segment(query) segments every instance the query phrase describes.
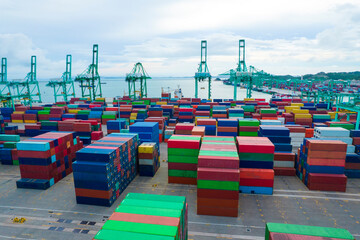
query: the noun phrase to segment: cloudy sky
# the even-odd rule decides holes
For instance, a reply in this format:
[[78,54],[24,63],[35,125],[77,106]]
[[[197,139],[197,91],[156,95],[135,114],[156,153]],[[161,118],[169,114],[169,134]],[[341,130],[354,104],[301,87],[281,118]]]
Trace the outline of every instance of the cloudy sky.
[[208,66],[213,76],[235,67],[238,59],[238,39],[246,39],[246,63],[273,74],[289,74],[298,75],[323,71],[360,71],[360,1],[334,0],[303,0],[299,1],[277,0],[250,0],[135,0],[131,1],[115,0],[0,0],[0,57],[8,57],[8,79],[23,78],[29,70],[30,56],[36,54],[38,65],[38,78],[48,78],[59,77],[64,70],[66,54],[73,54],[73,75],[81,73],[91,61],[92,44],[99,43],[99,71],[101,76],[124,76],[136,62],[141,60],[150,76],[193,76],[200,60],[200,40],[208,40]]

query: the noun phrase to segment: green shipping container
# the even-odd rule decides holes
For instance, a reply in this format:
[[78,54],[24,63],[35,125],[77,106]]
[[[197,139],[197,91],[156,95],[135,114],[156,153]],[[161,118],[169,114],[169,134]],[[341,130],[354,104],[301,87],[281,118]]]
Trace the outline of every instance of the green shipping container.
[[103,229],[98,232],[94,238],[96,240],[112,240],[116,239],[127,240],[171,240],[175,239],[174,237],[155,235],[148,234],[129,232]]
[[274,154],[256,153],[241,153],[240,151],[239,156],[241,162],[241,160],[252,161],[273,161],[274,159]]
[[168,156],[172,155],[179,156],[196,156],[196,158],[199,154],[199,149],[190,149],[174,148],[168,148]]
[[202,180],[198,179],[197,182],[197,188],[204,189],[211,189],[222,190],[239,191],[239,181],[234,182],[232,181],[224,181],[206,180]]
[[168,176],[179,177],[193,178],[197,178],[197,171],[183,170],[179,170],[169,169],[168,172]]
[[267,223],[266,226],[265,240],[269,240],[270,231],[271,232],[293,234],[322,237],[332,238],[349,239],[353,240],[354,238],[347,230],[338,228],[332,228],[312,226],[298,225],[291,224],[273,223]]
[[183,163],[188,163],[197,164],[198,162],[198,156],[183,156],[169,155],[168,158],[168,162]]

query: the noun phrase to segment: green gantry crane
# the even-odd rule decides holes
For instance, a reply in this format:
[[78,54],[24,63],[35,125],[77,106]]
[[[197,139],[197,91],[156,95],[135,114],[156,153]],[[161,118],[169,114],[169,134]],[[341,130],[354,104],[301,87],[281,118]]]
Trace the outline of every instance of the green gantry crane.
[[63,99],[63,101],[67,102],[69,100],[68,97],[75,97],[74,81],[73,81],[71,76],[72,60],[72,56],[67,54],[66,59],[66,70],[62,75],[60,79],[50,80],[46,86],[54,88],[53,89],[55,102],[57,102],[58,98],[59,97]]
[[198,83],[203,81],[208,80],[208,99],[211,99],[211,75],[208,68],[207,63],[207,42],[206,40],[202,40],[201,43],[201,60],[197,71],[195,74],[195,98],[198,98]]
[[238,64],[236,70],[236,76],[234,79],[234,95],[233,100],[236,101],[237,99],[237,89],[238,83],[242,82],[247,83],[247,92],[246,97],[249,98],[251,97],[252,87],[252,80],[251,75],[247,70],[246,64],[245,61],[245,40],[240,38],[239,43],[239,53]]
[[92,64],[89,65],[87,69],[82,72],[81,74],[77,75],[74,81],[80,83],[80,85],[82,97],[88,97],[92,100],[95,100],[97,96],[98,97],[102,97],[101,80],[98,71],[98,44],[94,44],[93,47]]
[[5,106],[11,106],[11,94],[7,79],[7,60],[6,58],[2,58],[1,63],[0,82],[0,100],[4,107]]
[[[132,99],[136,99],[137,98],[137,94],[138,92],[139,98],[142,98],[147,97],[147,82],[146,84],[147,79],[151,79],[152,78],[148,75],[143,66],[140,62],[137,62],[133,68],[130,73],[126,74],[126,76],[125,81],[128,82],[128,93],[130,98]],[[140,90],[136,90],[136,82],[140,82]]]
[[356,114],[357,116],[356,122],[355,125],[355,130],[360,130],[360,95],[357,93],[337,93],[336,104],[336,114],[335,121],[339,121],[339,118],[338,113],[339,109],[346,110],[347,121],[349,121],[350,117],[350,114]]
[[239,43],[239,52],[238,61],[236,69],[231,69],[224,73],[218,75],[221,76],[228,76],[229,78],[228,83],[229,85],[233,84],[234,86],[234,93],[233,100],[236,101],[237,99],[237,88],[240,84],[241,82],[245,84],[247,89],[246,98],[250,98],[252,94],[253,82],[252,72],[247,69],[245,61],[245,40],[240,38]]
[[19,100],[21,104],[32,106],[32,104],[36,102],[41,103],[41,94],[38,81],[36,75],[37,75],[36,66],[37,66],[36,61],[36,56],[31,56],[31,70],[27,75],[24,80],[13,80],[8,83],[9,89],[10,87],[12,106],[14,106],[15,101]]

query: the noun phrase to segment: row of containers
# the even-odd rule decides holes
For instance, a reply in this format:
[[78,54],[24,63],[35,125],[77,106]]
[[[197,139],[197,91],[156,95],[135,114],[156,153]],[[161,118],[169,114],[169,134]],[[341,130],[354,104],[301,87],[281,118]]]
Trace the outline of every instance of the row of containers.
[[[270,180],[266,183],[250,186],[240,185],[239,191],[243,192],[271,194],[273,186],[269,183],[273,177],[269,170],[273,170],[275,175],[297,175],[308,187],[315,174],[340,174],[336,176],[330,175],[323,176],[322,182],[331,177],[340,177],[342,181],[342,192],[346,187],[346,179],[344,174],[349,177],[360,177],[360,154],[353,153],[355,145],[345,144],[360,140],[360,132],[337,127],[323,127],[315,128],[314,138],[305,138],[296,155],[290,151],[289,143],[278,143],[279,139],[289,141],[290,130],[284,126],[274,127],[260,125],[258,134],[263,137],[247,137],[245,141],[238,144],[240,159],[239,168],[261,169],[264,180]],[[69,156],[60,152],[55,152],[50,148],[40,147],[44,153],[34,152],[42,159],[34,158],[22,151],[34,151],[39,144],[28,148],[29,150],[24,150],[21,142],[18,150],[17,145],[20,139],[18,135],[2,135],[0,137],[0,154],[2,164],[27,165],[39,165],[46,166],[49,172],[57,168],[59,173],[66,176],[66,170],[71,169]],[[172,141],[168,142],[169,182],[192,184],[196,184],[197,178],[197,167],[200,145],[182,145],[173,147]],[[160,165],[160,149],[158,137],[158,123],[152,122],[144,122],[131,125],[129,131],[138,134],[142,143],[153,143],[147,147],[141,148],[140,165],[139,167],[141,174],[150,176],[155,174]],[[307,150],[307,142],[313,140],[331,141],[342,147],[342,153],[328,154],[332,149],[326,149],[315,154]],[[252,145],[265,149],[262,139],[266,139],[267,142],[273,144],[274,150],[265,154],[259,150],[251,152],[241,152],[248,141]],[[29,141],[36,141],[49,140],[48,135],[44,134],[33,138]],[[83,144],[79,137],[75,133],[71,132],[75,147],[79,143]],[[183,135],[179,138],[194,138],[200,141],[202,136],[192,135]],[[181,130],[183,134],[193,132],[185,129],[189,126],[182,124]],[[57,147],[59,140],[51,144],[52,148]],[[31,172],[31,166],[23,166],[27,169]],[[248,176],[245,170],[241,176]],[[180,135],[173,135],[174,139]],[[254,187],[247,191],[247,187]],[[74,159],[68,151],[70,158]],[[243,137],[238,137],[239,142]],[[28,178],[26,173],[23,178]],[[64,134],[68,132],[57,132]],[[189,157],[184,158],[184,154]],[[310,175],[310,181],[307,180]]]
[[[20,105],[15,106],[15,110],[12,108],[0,108],[5,122],[26,123],[35,123],[39,121],[59,121],[68,119],[95,120],[105,125],[108,121],[120,118],[125,118],[131,124],[135,122],[142,121],[149,117],[165,117],[168,119],[175,119],[179,122],[194,122],[199,118],[251,118],[269,120],[281,118],[285,123],[298,124],[311,127],[314,124],[320,124],[335,118],[335,109],[326,103],[316,103],[318,104],[304,102],[300,99],[278,99],[274,98],[269,102],[265,102],[265,99],[245,99],[242,101],[235,101],[219,99],[214,99],[213,103],[207,100],[195,99],[185,99],[170,101],[160,101],[160,99],[152,98],[139,101],[121,100],[117,100],[113,102],[112,106],[107,106],[104,101],[89,103],[83,102],[78,104],[61,102],[59,103],[32,107]],[[352,122],[356,121],[356,114],[348,117],[350,118],[343,118],[345,113],[340,113],[339,116],[342,121],[348,121]]]
[[[93,239],[96,240],[110,240],[117,239],[130,240],[139,239],[156,240],[187,240],[189,235],[188,230],[188,204],[185,197],[181,196],[145,194],[137,193],[128,193],[124,199],[107,220]],[[301,225],[268,222],[265,226],[265,240],[272,240],[287,239],[291,240],[302,239],[325,239],[354,240],[354,237],[347,229]]]
[[[172,183],[197,185],[198,191],[198,213],[203,214],[229,216],[237,211],[229,209],[236,206],[235,200],[239,198],[231,198],[237,196],[232,191],[249,194],[272,194],[274,187],[274,175],[292,176],[297,175],[309,190],[332,191],[346,192],[347,177],[358,177],[360,160],[360,155],[347,152],[353,147],[344,142],[348,137],[352,141],[354,136],[359,136],[360,131],[350,130],[338,127],[323,127],[315,128],[314,136],[310,138],[303,138],[303,142],[298,150],[298,154],[293,153],[291,144],[282,142],[289,141],[290,131],[287,127],[260,126],[259,137],[239,137],[234,138],[225,136],[204,136],[175,134],[168,140],[168,182]],[[282,139],[280,144],[277,139]],[[181,130],[183,134],[187,130]]]
[[[226,136],[233,135],[237,132],[256,132],[255,129],[245,125],[240,130],[238,125],[225,122],[224,126],[222,122],[206,121],[209,119],[214,120],[215,119],[224,120],[221,118],[240,119],[245,118],[260,119],[262,124],[275,125],[284,124],[297,126],[310,127],[330,125],[330,120],[335,118],[335,113],[328,110],[314,107],[317,110],[309,110],[310,107],[302,106],[306,103],[291,103],[291,106],[285,106],[283,110],[279,106],[276,108],[264,108],[264,106],[245,105],[237,106],[237,111],[252,111],[251,115],[240,117],[240,115],[231,116],[227,115],[220,118],[212,116],[212,119],[208,116],[192,116],[191,119],[187,118],[182,121],[178,117],[166,114],[162,111],[154,111],[160,114],[146,114],[140,119],[134,119],[130,116],[122,116],[122,111],[115,107],[106,107],[107,110],[112,110],[113,117],[106,120],[110,132],[118,132],[129,124],[137,122],[152,121],[155,119],[159,122],[159,128],[160,140],[167,139],[165,131],[178,122],[193,122],[201,126],[205,126],[205,135],[215,135]],[[56,125],[52,125],[48,122],[66,121],[89,122],[94,126],[101,121],[95,118],[89,118],[83,117],[77,118],[68,116],[66,111],[76,111],[73,109],[69,109],[67,105],[62,107],[48,107],[52,110],[25,110],[28,111],[37,111],[40,113],[43,111],[51,111],[63,113],[61,118],[53,119],[46,119],[36,120],[30,123],[46,122],[47,126],[42,126],[38,123],[37,126],[30,125],[25,125],[25,130],[5,126],[4,130],[6,134],[18,134],[26,136],[33,136],[40,133],[47,128],[56,128]],[[354,128],[354,123],[357,115],[351,115],[348,120],[340,116],[341,122],[331,122],[331,125],[336,126],[343,127],[350,130]],[[11,121],[5,119],[11,119],[11,115],[24,114],[20,111],[14,111],[22,113],[13,113],[9,115],[9,110],[13,112],[12,108],[1,108],[1,114],[3,117],[4,121]],[[196,109],[190,107],[183,109],[184,113],[192,114]],[[157,107],[151,107],[148,105],[134,105],[142,107],[147,111]],[[174,106],[166,105],[160,105],[156,108],[170,107],[174,108]],[[21,110],[30,107],[18,106],[17,108]],[[122,124],[118,124],[118,121],[125,121],[125,126]],[[92,110],[78,110],[81,111],[86,111],[90,114]],[[79,117],[87,114],[79,114]],[[15,123],[21,121],[16,119]],[[231,108],[226,110],[231,112]],[[248,109],[249,106],[254,109]],[[96,109],[95,107],[90,109]]]
[[85,147],[79,136],[74,132],[52,131],[21,141],[19,135],[12,135],[0,134],[0,155],[2,164],[19,165],[21,178],[17,183],[17,188],[47,189],[68,175],[73,172],[76,197],[78,203],[107,206],[111,206],[137,174],[141,176],[154,176],[160,166],[160,148],[158,134],[158,122],[143,122],[131,125],[128,133],[112,133],[96,141]]
[[[124,199],[107,220],[93,239],[96,240],[111,240],[115,239],[132,240],[136,239],[159,240],[188,240],[188,204],[185,197],[181,196],[144,194],[138,193],[128,193]],[[355,240],[354,236],[346,229],[301,225],[268,222],[265,226],[265,240],[272,240],[287,239],[291,240],[300,239],[324,239]]]

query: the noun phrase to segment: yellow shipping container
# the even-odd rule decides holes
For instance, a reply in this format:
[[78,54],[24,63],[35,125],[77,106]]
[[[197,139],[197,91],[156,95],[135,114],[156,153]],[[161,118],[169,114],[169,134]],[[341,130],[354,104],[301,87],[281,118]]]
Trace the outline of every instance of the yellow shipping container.
[[153,146],[149,146],[145,145],[146,146],[139,146],[138,150],[140,154],[141,153],[153,153],[154,149],[153,150]]
[[14,111],[13,114],[24,114],[26,112],[22,111]]
[[255,99],[253,98],[244,98],[244,101],[255,101]]
[[284,108],[286,111],[286,113],[290,113],[294,110],[296,109],[300,109],[300,106],[285,106]]
[[309,112],[309,110],[307,109],[293,109],[292,113],[293,112],[295,114],[308,114]]
[[12,120],[13,123],[23,123],[23,120]]
[[302,107],[305,105],[302,103],[291,103],[291,106],[297,106]]
[[69,113],[77,113],[81,110],[78,109],[69,109]]
[[295,114],[294,118],[296,119],[299,118],[312,118],[312,115],[310,114],[304,114],[298,113],[300,114]]
[[167,105],[167,102],[159,101],[155,103],[157,104],[155,105]]
[[25,123],[37,123],[37,120],[24,120]]

